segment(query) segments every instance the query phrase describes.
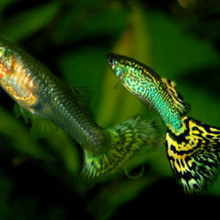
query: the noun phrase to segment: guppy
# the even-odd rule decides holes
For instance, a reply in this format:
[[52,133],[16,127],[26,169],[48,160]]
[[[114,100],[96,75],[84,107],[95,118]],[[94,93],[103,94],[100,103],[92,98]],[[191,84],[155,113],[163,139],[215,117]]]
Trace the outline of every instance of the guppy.
[[106,129],[98,125],[87,111],[85,98],[87,91],[80,87],[71,88],[65,84],[58,78],[47,68],[31,56],[21,49],[13,45],[6,40],[0,39],[0,85],[19,105],[21,109],[25,109],[35,116],[51,121],[62,128],[74,138],[82,147],[84,151],[83,179],[94,182],[103,180],[124,170],[129,169],[129,162],[143,151],[146,147],[156,143],[160,138],[156,121],[149,121],[141,116],[136,116],[110,128]]
[[220,128],[207,125],[185,115],[190,111],[190,105],[184,101],[181,95],[176,90],[174,82],[161,77],[149,67],[131,58],[116,54],[110,54],[106,57],[111,68],[119,78],[124,87],[130,92],[144,103],[148,103],[155,108],[162,118],[167,127],[166,142],[167,155],[172,169],[183,187],[185,192],[190,193],[197,193],[207,188],[207,184],[212,180],[219,166],[220,156]]

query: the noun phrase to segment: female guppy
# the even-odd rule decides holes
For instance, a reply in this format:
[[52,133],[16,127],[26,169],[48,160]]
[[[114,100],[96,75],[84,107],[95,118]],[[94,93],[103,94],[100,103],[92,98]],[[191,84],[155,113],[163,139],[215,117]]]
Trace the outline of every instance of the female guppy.
[[158,112],[164,121],[167,127],[166,143],[168,159],[174,172],[187,193],[193,193],[198,192],[206,188],[209,181],[212,180],[219,166],[220,156],[220,128],[212,127],[194,119],[186,116],[190,109],[189,103],[188,105],[176,90],[174,82],[162,78],[149,67],[131,58],[114,54],[109,54],[107,57],[109,65],[119,78],[122,83],[129,91],[143,102],[147,104],[151,104]]
[[99,181],[103,180],[107,177],[129,168],[128,162],[132,159],[134,155],[137,155],[148,146],[155,144],[160,137],[156,122],[152,121],[149,122],[141,116],[136,116],[109,129],[105,129],[99,126],[92,118],[87,111],[85,98],[86,94],[81,87],[71,88],[66,85],[54,75],[44,66],[25,52],[4,40],[0,38],[0,84],[3,89],[20,105],[21,109],[25,109],[41,118],[52,121],[70,134],[82,147],[85,155],[83,173],[86,180]]

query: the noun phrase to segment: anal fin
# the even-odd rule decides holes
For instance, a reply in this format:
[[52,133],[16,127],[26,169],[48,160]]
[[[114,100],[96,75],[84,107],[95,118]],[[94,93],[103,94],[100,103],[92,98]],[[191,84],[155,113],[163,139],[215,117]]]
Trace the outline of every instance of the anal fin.
[[43,138],[51,135],[58,131],[60,128],[55,124],[51,121],[47,119],[38,117],[38,116],[33,114],[27,110],[21,107],[16,103],[14,107],[13,111],[16,117],[18,117],[18,118],[22,116],[26,124],[27,123],[31,122],[31,128],[30,133],[32,138],[35,139]]

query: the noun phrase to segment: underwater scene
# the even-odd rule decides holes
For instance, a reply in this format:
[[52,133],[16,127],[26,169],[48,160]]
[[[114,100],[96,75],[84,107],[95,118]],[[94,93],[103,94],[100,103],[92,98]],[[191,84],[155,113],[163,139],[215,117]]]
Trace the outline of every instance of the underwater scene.
[[178,0],[166,1],[140,0],[136,1],[126,0],[41,0],[37,1],[17,0],[0,0],[0,171],[0,219],[5,220],[59,220],[82,219],[97,220],[154,218],[162,215],[171,218],[178,218],[175,213],[180,212],[182,216],[201,217],[206,214],[212,218],[219,212],[213,207],[220,202],[220,78],[220,2],[216,0]]

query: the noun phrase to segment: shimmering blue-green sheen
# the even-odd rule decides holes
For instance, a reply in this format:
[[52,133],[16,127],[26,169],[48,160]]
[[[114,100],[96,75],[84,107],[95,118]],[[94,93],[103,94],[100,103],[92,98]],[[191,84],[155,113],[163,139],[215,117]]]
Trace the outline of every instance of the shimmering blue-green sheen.
[[124,86],[134,95],[138,98],[145,103],[151,104],[158,112],[161,116],[165,123],[168,127],[176,132],[181,132],[182,128],[182,120],[180,114],[176,108],[170,95],[167,90],[166,85],[162,81],[160,76],[148,67],[130,58],[126,57],[120,55],[110,54],[111,60],[114,60],[113,64],[109,62],[113,71],[114,71],[121,81]]

